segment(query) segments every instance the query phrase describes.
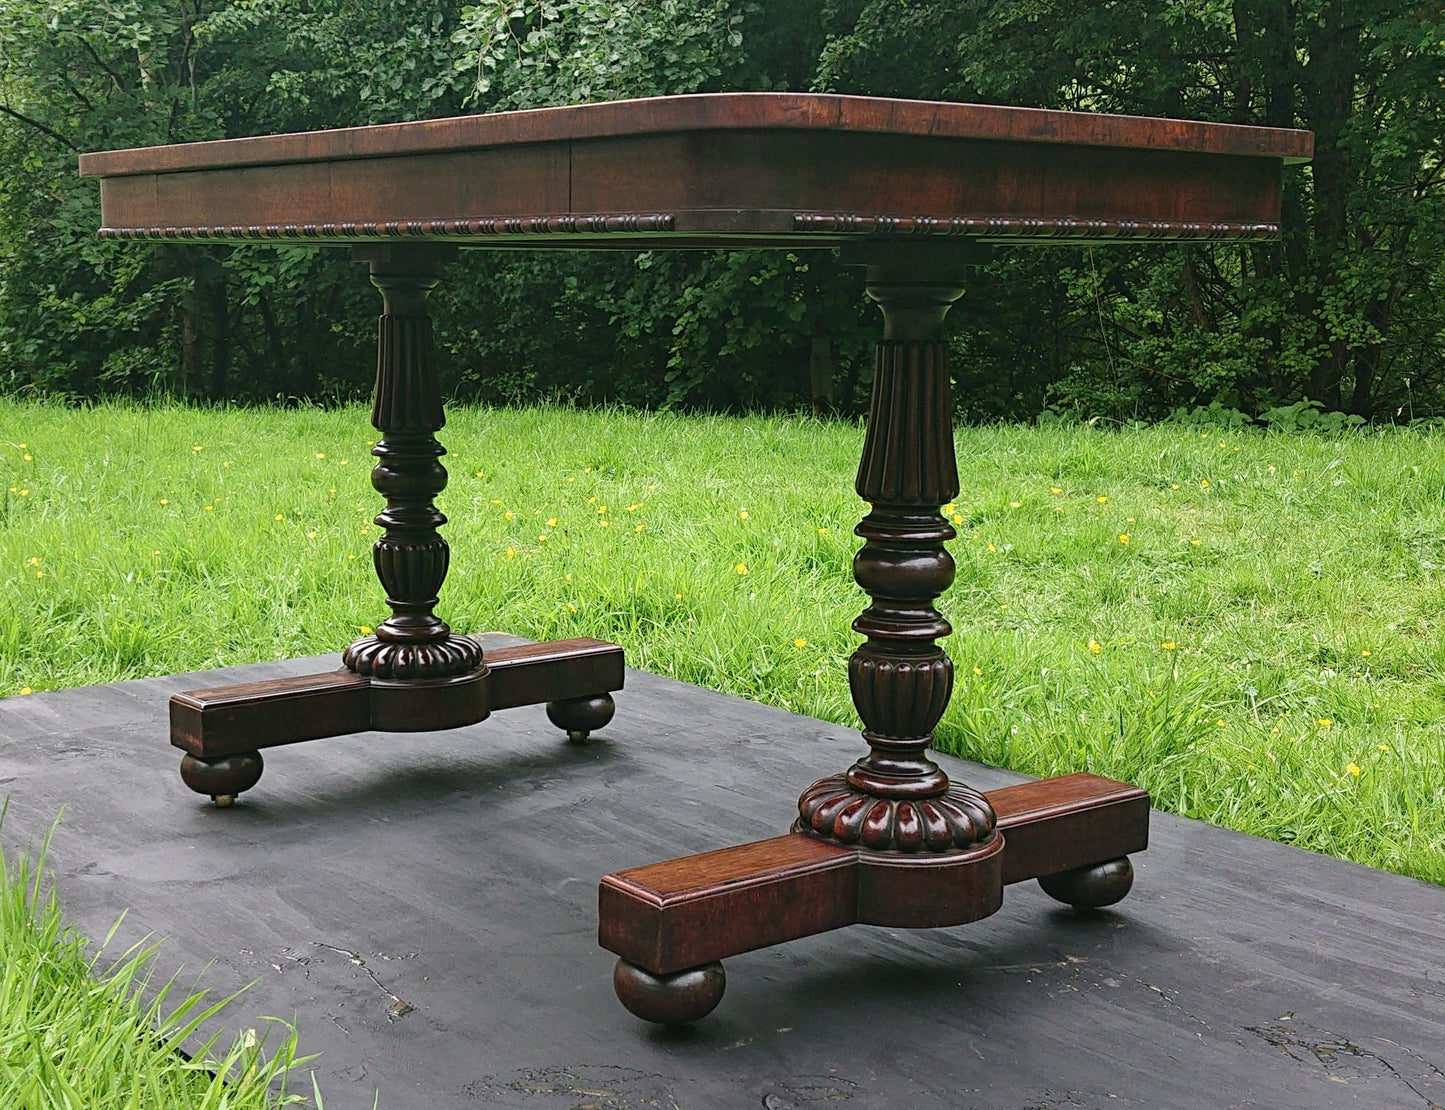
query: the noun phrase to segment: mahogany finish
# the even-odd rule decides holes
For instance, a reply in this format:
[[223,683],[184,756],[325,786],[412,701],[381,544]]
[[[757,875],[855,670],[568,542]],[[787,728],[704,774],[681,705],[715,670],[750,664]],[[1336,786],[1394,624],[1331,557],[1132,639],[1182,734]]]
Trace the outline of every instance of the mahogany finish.
[[868,750],[852,766],[805,789],[790,835],[606,875],[599,890],[599,943],[620,957],[613,981],[623,1005],[646,1020],[675,1025],[705,1016],[724,994],[723,957],[856,923],[918,928],[962,924],[998,910],[1005,885],[1036,877],[1053,897],[1085,909],[1118,902],[1133,883],[1128,855],[1148,846],[1148,794],[1084,773],[984,794],[947,776],[927,755],[952,689],[953,665],[938,643],[952,628],[934,604],[953,580],[952,528],[939,509],[959,492],[944,316],[992,245],[1048,242],[1272,238],[1279,233],[1282,165],[1310,158],[1309,132],[1079,113],[812,94],[726,93],[662,98],[84,155],[80,172],[101,178],[103,237],[201,242],[278,239],[356,245],[383,297],[374,424],[382,431],[373,483],[386,500],[375,562],[393,615],[346,652],[347,672],[185,694],[172,701],[172,741],[187,751],[183,773],[193,788],[228,802],[260,776],[260,748],[366,728],[441,728],[482,719],[493,709],[547,700],[549,718],[575,741],[610,720],[622,679],[620,649],[591,640],[481,654],[474,641],[453,634],[434,611],[449,557],[434,499],[446,484],[426,294],[455,248],[649,249],[843,247],[845,262],[867,267],[866,288],[883,312],[870,417],[856,488],[868,505],[853,573],[870,602],[852,626],[864,639],[849,661],[849,684]]
[[223,140],[86,154],[80,160],[81,175],[112,176],[240,166],[374,158],[397,155],[680,132],[761,129],[801,132],[831,131],[1139,149],[1266,157],[1298,162],[1310,159],[1312,133],[1259,127],[1015,107],[809,93],[717,93],[648,98],[272,136]]
[[373,547],[374,564],[393,613],[370,634],[346,648],[344,666],[358,674],[387,679],[435,679],[485,673],[481,648],[474,640],[454,634],[433,612],[449,565],[449,547],[437,530],[447,520],[432,501],[447,485],[447,472],[439,460],[446,452],[434,435],[446,422],[434,362],[431,322],[425,306],[426,295],[436,283],[439,265],[456,257],[453,249],[421,245],[397,245],[358,249],[353,256],[370,263],[371,280],[383,294],[384,308],[378,327],[378,358],[372,424],[383,436],[371,452],[379,461],[372,471],[372,484],[386,499],[386,507],[373,521],[385,531]]
[[[1001,905],[1003,885],[1037,877],[1051,895],[1080,906],[1104,906],[1128,893],[1128,884],[1109,902],[1090,897],[1088,865],[1105,865],[1117,891],[1120,857],[1147,847],[1148,794],[1138,788],[1093,775],[1077,774],[978,795],[1000,818],[986,851],[907,854],[871,851],[796,834],[625,870],[602,878],[599,894],[599,943],[627,965],[654,976],[648,993],[623,997],[624,1004],[641,1018],[666,1023],[665,978],[745,952],[858,923],[914,928],[961,924],[990,915]],[[1027,831],[1047,828],[1048,836],[1028,838]],[[1047,878],[1065,872],[1062,889]]]
[[[611,708],[610,692],[624,687],[623,649],[599,640],[580,638],[492,650],[486,657],[486,669],[447,680],[400,682],[369,678],[347,670],[184,692],[170,700],[170,743],[199,759],[213,760],[240,753],[370,730],[409,732],[446,730],[480,722],[493,711],[542,702],[570,707],[576,702],[600,702]],[[606,719],[586,728],[602,728]]]
[[1280,164],[1308,159],[1313,143],[1309,132],[1080,113],[813,94],[726,93],[662,98],[84,155],[80,172],[102,177],[103,236],[197,241],[290,238],[332,242],[432,239],[470,245],[564,245],[663,246],[671,238],[693,245],[829,246],[863,237],[898,234],[1007,240],[1057,236],[1089,239],[1270,237],[1278,233]]

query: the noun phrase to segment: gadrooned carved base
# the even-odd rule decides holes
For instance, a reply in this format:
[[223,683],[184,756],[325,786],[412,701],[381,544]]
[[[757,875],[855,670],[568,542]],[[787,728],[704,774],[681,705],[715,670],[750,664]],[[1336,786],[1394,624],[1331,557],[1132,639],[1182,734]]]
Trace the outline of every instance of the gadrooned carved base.
[[872,851],[941,852],[969,847],[987,841],[993,833],[996,820],[990,804],[979,791],[954,782],[941,795],[919,799],[896,799],[865,794],[850,785],[844,773],[815,782],[799,799],[799,817],[793,829],[842,845],[861,847]]
[[441,640],[420,642],[392,642],[370,635],[354,642],[344,651],[343,662],[347,668],[360,675],[386,679],[428,679],[454,677],[473,671],[481,666],[483,655],[481,645],[469,638],[452,634]]

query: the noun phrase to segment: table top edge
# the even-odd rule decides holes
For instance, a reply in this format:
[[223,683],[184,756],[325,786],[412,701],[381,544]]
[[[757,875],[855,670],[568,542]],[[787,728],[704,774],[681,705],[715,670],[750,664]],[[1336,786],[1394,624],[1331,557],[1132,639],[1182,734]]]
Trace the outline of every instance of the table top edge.
[[80,156],[79,175],[105,177],[407,155],[514,145],[716,130],[806,130],[898,134],[937,138],[1112,147],[1271,158],[1288,163],[1307,161],[1313,153],[1313,134],[1307,131],[1195,121],[1004,106],[813,93],[700,93],[405,122],[87,153]]

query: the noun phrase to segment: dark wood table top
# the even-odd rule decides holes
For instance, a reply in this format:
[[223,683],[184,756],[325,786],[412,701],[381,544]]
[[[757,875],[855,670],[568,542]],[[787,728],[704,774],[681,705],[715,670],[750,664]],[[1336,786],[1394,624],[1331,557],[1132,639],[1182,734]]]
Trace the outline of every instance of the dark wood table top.
[[955,237],[986,242],[1137,239],[1268,238],[1278,234],[1281,166],[1310,158],[1313,136],[1303,131],[1023,108],[797,93],[719,93],[623,101],[386,125],[85,154],[79,172],[102,178],[103,236],[184,241],[296,240],[338,243],[433,240],[480,247],[831,246],[854,239]]

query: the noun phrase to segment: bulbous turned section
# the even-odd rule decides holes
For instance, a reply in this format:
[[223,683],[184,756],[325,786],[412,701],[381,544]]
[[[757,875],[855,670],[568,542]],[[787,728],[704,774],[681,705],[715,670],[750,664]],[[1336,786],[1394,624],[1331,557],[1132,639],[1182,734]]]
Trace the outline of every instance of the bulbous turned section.
[[1128,857],[1120,857],[1100,864],[1086,866],[1047,876],[1039,876],[1039,886],[1054,899],[1079,909],[1098,909],[1112,905],[1122,900],[1132,889],[1134,874],[1132,864]]
[[446,625],[442,624],[443,638],[415,642],[390,640],[376,634],[369,635],[352,643],[343,654],[344,665],[353,672],[364,676],[388,679],[425,679],[454,677],[474,671],[482,665],[483,651],[477,642],[467,637],[450,634]]
[[700,1019],[714,1010],[725,993],[726,979],[723,965],[718,961],[670,974],[655,975],[620,958],[615,964],[613,978],[614,988],[618,998],[629,1011],[639,1018],[665,1026],[681,1026]]
[[926,746],[950,699],[953,682],[953,663],[942,650],[935,648],[916,655],[904,655],[891,651],[887,654],[865,644],[850,656],[848,671],[852,699],[867,732],[879,737],[906,739],[921,748]]
[[852,787],[845,773],[816,781],[799,799],[799,816],[793,830],[840,844],[878,852],[893,851],[905,853],[944,852],[971,847],[991,839],[995,829],[995,816],[986,798],[980,792],[961,784],[949,783],[941,793],[925,798],[881,797]]
[[211,759],[201,758],[187,753],[182,758],[180,770],[181,776],[186,785],[195,792],[209,796],[219,807],[226,808],[234,804],[237,795],[255,786],[264,771],[264,761],[259,751],[249,751]]

